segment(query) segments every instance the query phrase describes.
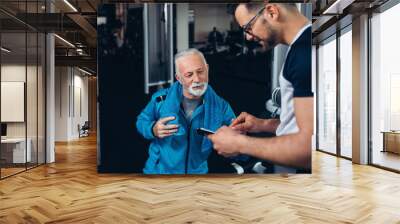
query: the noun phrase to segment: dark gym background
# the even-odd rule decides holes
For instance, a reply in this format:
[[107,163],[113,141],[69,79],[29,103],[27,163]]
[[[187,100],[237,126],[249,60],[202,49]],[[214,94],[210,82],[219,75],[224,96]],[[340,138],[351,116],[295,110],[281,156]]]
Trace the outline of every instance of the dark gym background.
[[[151,94],[157,91],[157,87],[152,87],[149,94],[145,94],[144,83],[144,53],[143,8],[140,4],[135,7],[126,9],[124,19],[119,15],[121,4],[108,4],[99,6],[98,17],[106,18],[106,22],[98,26],[98,69],[99,135],[99,149],[100,147],[98,172],[131,172],[140,173],[148,156],[147,152],[149,142],[137,133],[135,125],[137,116],[149,101]],[[228,50],[219,52],[213,49],[213,43],[206,43],[199,49],[203,52],[210,67],[209,78],[209,83],[219,95],[229,102],[237,116],[242,110],[258,116],[269,116],[264,104],[271,96],[271,52],[261,53],[256,50],[261,46],[244,41],[241,29],[236,25],[232,15],[226,14],[232,17],[232,24],[227,36],[220,45],[227,46]],[[224,158],[217,156],[214,152],[209,159],[209,167],[210,173],[219,173],[230,172],[229,166]],[[190,47],[196,47],[197,43],[193,42],[193,27],[189,27]],[[176,37],[174,37],[174,53],[176,53]],[[119,35],[122,29],[124,33],[123,38]],[[174,17],[176,14],[176,4],[174,4]],[[162,15],[158,22],[164,23]],[[176,30],[176,20],[174,20],[174,30]],[[165,67],[165,64],[160,64],[160,68]]]

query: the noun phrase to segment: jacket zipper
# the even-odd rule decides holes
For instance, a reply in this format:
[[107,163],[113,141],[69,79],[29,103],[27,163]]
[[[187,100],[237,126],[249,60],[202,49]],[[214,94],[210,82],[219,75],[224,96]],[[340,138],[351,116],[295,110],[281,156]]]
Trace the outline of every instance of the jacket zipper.
[[[188,132],[187,130],[188,135],[187,140],[188,138],[188,143],[186,152],[185,165],[185,174],[187,174],[188,170],[189,155],[190,151],[190,141],[191,127],[193,119],[193,116],[189,123],[188,128]],[[181,110],[180,111],[182,114],[184,118],[185,116],[185,115],[183,111]],[[187,122],[185,118],[186,124]]]
[[190,121],[190,123],[188,127],[188,135],[187,139],[188,137],[188,142],[186,154],[185,167],[185,174],[187,174],[188,170],[189,155],[190,151],[190,139],[191,129],[192,121]]
[[[187,126],[187,132],[186,130],[187,136],[187,143],[188,141],[187,148],[185,158],[185,169],[184,173],[187,174],[188,170],[188,164],[190,148],[190,134],[191,130],[192,120],[191,120],[188,125],[188,123],[186,119],[184,119]],[[180,112],[181,113],[184,118],[185,116],[185,115],[183,111],[181,109]]]

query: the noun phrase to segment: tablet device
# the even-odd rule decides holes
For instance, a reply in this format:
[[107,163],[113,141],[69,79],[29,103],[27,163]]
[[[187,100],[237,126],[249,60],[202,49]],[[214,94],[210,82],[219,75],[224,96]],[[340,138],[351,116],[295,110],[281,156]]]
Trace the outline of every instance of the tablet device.
[[215,134],[215,132],[204,128],[198,128],[197,131],[198,134],[201,135],[207,136],[207,135],[211,134]]

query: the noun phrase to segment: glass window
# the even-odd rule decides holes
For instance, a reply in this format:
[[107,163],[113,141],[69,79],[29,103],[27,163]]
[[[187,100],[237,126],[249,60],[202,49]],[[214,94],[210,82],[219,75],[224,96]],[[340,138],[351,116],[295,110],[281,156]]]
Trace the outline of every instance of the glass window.
[[400,33],[392,27],[398,27],[398,21],[400,21],[400,4],[399,4],[382,13],[373,15],[371,19],[372,33],[371,42],[371,58],[372,62],[371,83],[371,117],[372,159],[372,163],[378,165],[393,169],[400,170],[400,102],[399,98],[400,94],[400,65],[398,57],[398,52],[400,52],[400,45],[397,43],[400,38]]
[[333,36],[319,46],[318,51],[318,90],[317,95],[318,117],[318,149],[324,151],[336,154],[336,73],[336,37]]
[[[45,56],[45,35],[39,31],[7,15],[0,13],[0,17],[8,20],[8,23],[0,23],[0,39],[1,55],[0,60],[1,72],[0,78],[1,84],[0,88],[1,92],[0,106],[1,116],[1,133],[0,158],[0,179],[36,166],[45,162],[45,90],[45,78],[44,74]],[[44,1],[40,1],[28,2],[24,1],[14,2],[1,2],[0,6],[9,6],[13,9],[19,9],[21,14],[25,12],[30,13],[39,13],[43,12]]]
[[36,32],[31,31],[27,33],[27,76],[26,85],[27,97],[26,101],[27,107],[26,106],[27,118],[27,140],[28,148],[31,153],[29,155],[30,157],[28,161],[27,165],[28,169],[37,165],[37,116],[38,118],[37,109],[37,94],[38,66],[37,67],[38,59],[37,55],[38,53],[37,49],[38,41],[38,37]]
[[341,155],[350,158],[352,157],[352,37],[351,26],[344,30],[340,38],[340,136],[340,149]]
[[1,82],[1,104],[0,108],[1,112],[2,135],[1,140],[1,178],[26,170],[26,162],[29,162],[31,157],[29,145],[26,141],[26,121],[25,112],[26,106],[25,102],[27,65],[26,64],[26,32],[5,32],[2,29],[1,38]]

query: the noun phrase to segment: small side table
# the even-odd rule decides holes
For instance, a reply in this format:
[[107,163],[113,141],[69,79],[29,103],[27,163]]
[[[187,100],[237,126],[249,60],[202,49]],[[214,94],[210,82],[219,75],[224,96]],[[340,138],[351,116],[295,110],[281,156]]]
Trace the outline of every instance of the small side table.
[[384,131],[380,132],[383,133],[383,148],[382,152],[389,152],[393,153],[400,154],[400,131]]

